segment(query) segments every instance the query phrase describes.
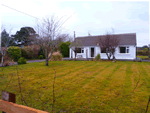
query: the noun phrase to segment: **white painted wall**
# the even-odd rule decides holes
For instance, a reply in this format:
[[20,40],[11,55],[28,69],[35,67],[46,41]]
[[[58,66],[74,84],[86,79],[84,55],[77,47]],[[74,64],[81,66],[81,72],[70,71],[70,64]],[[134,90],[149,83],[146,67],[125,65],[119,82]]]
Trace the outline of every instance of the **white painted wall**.
[[[132,45],[120,45],[122,46],[126,47],[124,46],[129,46],[129,53],[120,53],[119,48],[118,46],[116,49],[115,55],[116,59],[129,59],[134,60],[132,59],[136,58],[136,46]],[[82,55],[83,58],[86,58],[86,49],[88,52],[88,58],[91,58],[91,47],[94,47],[94,57],[93,57],[94,59],[97,55],[98,54],[100,53],[101,59],[108,59],[106,53],[101,53],[101,50],[99,46],[85,46],[83,47],[84,49],[84,53],[77,53],[77,57],[76,58],[78,58],[78,55]],[[75,53],[74,53],[72,49],[70,47],[70,59],[71,57],[71,50],[73,54],[72,53],[73,57],[71,58],[75,58]]]

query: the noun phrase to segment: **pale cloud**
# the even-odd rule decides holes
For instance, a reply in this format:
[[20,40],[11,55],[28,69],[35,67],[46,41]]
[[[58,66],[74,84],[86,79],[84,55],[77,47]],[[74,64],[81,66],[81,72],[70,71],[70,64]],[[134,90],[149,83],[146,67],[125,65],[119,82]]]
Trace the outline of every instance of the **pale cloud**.
[[[88,31],[90,31],[91,35],[101,35],[105,34],[107,30],[110,31],[112,26],[115,30],[115,33],[137,33],[137,45],[140,46],[150,43],[148,40],[149,38],[149,6],[148,2],[132,2],[128,1],[124,2],[102,1],[64,1],[52,0],[54,1],[48,0],[26,0],[26,2],[22,2],[21,0],[3,0],[2,3],[6,5],[19,10],[35,17],[40,18],[47,17],[53,14],[55,14],[59,18],[63,17],[62,21],[66,20],[69,16],[70,18],[65,23],[63,26],[63,32],[67,32],[72,34],[73,36],[73,31],[76,31],[76,36],[86,36],[88,35]],[[11,25],[14,29],[13,28],[14,33],[22,27],[25,26],[29,26],[34,27],[35,23],[34,24],[35,18],[26,15],[15,11],[6,7],[2,6],[1,7],[1,22],[6,25],[9,26]]]
[[91,8],[87,3],[84,3],[83,5],[83,9],[84,8],[88,10],[92,9]]

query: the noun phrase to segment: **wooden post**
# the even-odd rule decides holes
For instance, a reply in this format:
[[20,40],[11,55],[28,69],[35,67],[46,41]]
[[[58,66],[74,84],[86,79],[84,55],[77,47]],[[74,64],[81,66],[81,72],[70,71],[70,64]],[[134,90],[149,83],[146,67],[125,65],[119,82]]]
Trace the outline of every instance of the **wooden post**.
[[[16,95],[12,93],[8,92],[2,90],[2,100],[10,102],[16,103]],[[7,113],[5,112],[1,111],[3,112],[1,113]]]

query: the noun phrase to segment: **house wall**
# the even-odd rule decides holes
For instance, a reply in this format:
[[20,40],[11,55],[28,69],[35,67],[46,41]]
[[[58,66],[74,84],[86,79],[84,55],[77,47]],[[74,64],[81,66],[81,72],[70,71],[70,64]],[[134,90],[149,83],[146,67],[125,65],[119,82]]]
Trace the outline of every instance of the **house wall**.
[[[116,49],[115,55],[116,59],[129,59],[134,60],[132,59],[136,58],[136,46],[132,45],[120,45],[122,46],[126,47],[124,46],[129,46],[129,53],[120,53],[119,48],[118,46]],[[100,53],[101,59],[108,59],[106,53],[101,53],[101,50],[99,46],[86,46],[82,47],[84,48],[84,53],[77,53],[77,57],[76,58],[78,58],[78,55],[82,55],[83,58],[86,58],[86,49],[88,52],[88,56],[87,54],[88,58],[91,58],[91,47],[94,47],[94,57],[93,57],[94,59],[97,55],[98,54]],[[72,53],[73,57],[71,58],[75,58],[75,55],[73,51],[73,50],[70,49],[70,59],[71,57],[71,50],[73,54]]]
[[[134,60],[132,59],[136,58],[136,46],[132,45],[120,45],[124,47],[129,46],[129,53],[120,53],[119,47],[116,48],[115,55],[116,59],[125,59]],[[107,57],[106,53],[100,53],[102,59],[107,59]],[[111,56],[111,58],[112,58],[112,57]]]

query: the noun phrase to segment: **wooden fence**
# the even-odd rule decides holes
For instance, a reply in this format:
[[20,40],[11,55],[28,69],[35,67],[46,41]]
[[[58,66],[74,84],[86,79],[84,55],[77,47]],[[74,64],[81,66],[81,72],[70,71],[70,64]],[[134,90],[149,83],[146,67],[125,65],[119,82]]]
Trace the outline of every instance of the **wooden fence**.
[[23,105],[19,105],[11,102],[5,101],[0,99],[0,111],[3,111],[7,113],[47,113],[49,112],[39,110],[29,107]]

